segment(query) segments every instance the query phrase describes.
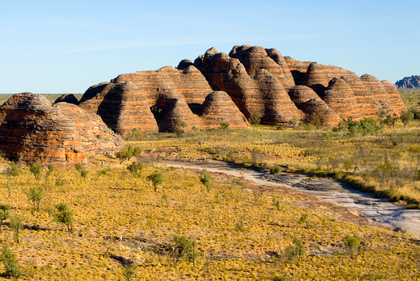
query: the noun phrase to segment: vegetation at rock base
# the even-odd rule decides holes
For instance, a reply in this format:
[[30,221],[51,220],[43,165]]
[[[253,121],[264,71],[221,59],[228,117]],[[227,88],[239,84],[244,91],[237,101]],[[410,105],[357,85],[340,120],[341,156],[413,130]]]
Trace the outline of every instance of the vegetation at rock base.
[[142,150],[141,148],[136,146],[134,147],[130,145],[116,153],[116,157],[121,160],[121,163],[133,157],[139,156],[141,154]]

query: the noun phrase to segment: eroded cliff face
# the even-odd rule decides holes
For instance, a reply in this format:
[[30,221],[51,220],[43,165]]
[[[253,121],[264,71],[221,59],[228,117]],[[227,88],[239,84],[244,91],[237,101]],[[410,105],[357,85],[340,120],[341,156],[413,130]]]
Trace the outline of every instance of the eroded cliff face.
[[[219,52],[213,47],[193,61],[187,60],[181,61],[177,68],[164,67],[156,71],[144,71],[121,75],[107,83],[103,83],[90,87],[86,92],[80,102],[80,107],[90,112],[99,114],[107,125],[122,135],[128,134],[135,129],[145,132],[187,130],[197,129],[204,130],[219,127],[221,122],[230,116],[231,127],[242,128],[248,126],[247,119],[257,113],[261,118],[261,124],[286,124],[295,118],[307,122],[316,122],[328,126],[337,126],[340,120],[350,118],[357,119],[376,116],[380,109],[385,108],[395,115],[406,109],[395,86],[387,81],[378,81],[374,76],[367,74],[360,77],[348,70],[331,65],[324,65],[313,62],[302,62],[289,57],[284,57],[275,49],[265,49],[260,46],[234,46],[229,54]],[[222,109],[220,99],[226,106]],[[215,101],[211,104],[207,99]]]
[[87,164],[87,154],[107,154],[111,155],[123,147],[124,143],[120,136],[115,135],[103,122],[98,115],[88,113],[74,104],[63,102],[52,105],[44,96],[27,93],[21,93],[13,96],[0,107],[0,150],[8,158],[15,161],[19,160],[29,163],[55,164],[61,167],[70,164]]

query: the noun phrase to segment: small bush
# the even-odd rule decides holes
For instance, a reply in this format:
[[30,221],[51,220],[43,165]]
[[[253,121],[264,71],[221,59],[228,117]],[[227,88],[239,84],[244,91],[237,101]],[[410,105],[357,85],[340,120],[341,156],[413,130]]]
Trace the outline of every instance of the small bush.
[[136,157],[140,155],[142,153],[143,149],[139,147],[138,147],[129,146],[125,148],[116,153],[116,157],[121,160],[120,163],[122,163],[132,157]]
[[139,162],[134,162],[127,166],[127,169],[136,177],[140,176],[141,174],[141,172],[144,167],[143,163]]
[[9,204],[0,204],[0,230],[4,220],[8,219],[10,215],[10,211],[11,207]]
[[10,226],[14,232],[14,239],[16,243],[19,243],[20,239],[20,234],[23,228],[23,226],[20,217],[15,215],[16,216],[12,216],[10,220]]
[[348,234],[347,234],[344,239],[344,243],[347,249],[349,249],[352,253],[360,248],[360,238],[358,234],[356,233],[352,235]]
[[73,227],[73,212],[69,209],[68,205],[64,203],[61,203],[57,205],[56,206],[57,213],[56,211],[53,215],[55,221],[61,223],[65,224],[67,227],[68,231],[72,231]]
[[409,111],[406,111],[402,113],[401,114],[400,118],[402,122],[404,125],[404,127],[409,123],[413,121],[415,117],[415,114],[414,113]]
[[147,180],[151,181],[154,187],[154,191],[156,192],[157,188],[157,186],[163,182],[163,177],[161,173],[157,170],[156,169],[153,173],[148,176],[147,175]]
[[80,173],[81,177],[85,179],[87,176],[88,172],[85,167],[79,164],[76,164],[75,167],[76,170]]
[[262,116],[260,112],[256,112],[252,113],[249,119],[249,123],[254,124],[252,125],[256,125],[260,124]]
[[123,276],[124,276],[126,281],[130,281],[133,280],[135,274],[135,270],[136,266],[135,264],[131,262],[126,266],[124,268],[123,272]]
[[176,136],[179,138],[183,136],[185,132],[183,129],[178,129],[176,132]]
[[279,174],[281,172],[281,168],[278,164],[274,164],[274,166],[270,169],[270,173],[273,174]]
[[295,245],[289,245],[285,250],[285,255],[290,259],[297,258],[299,259],[305,255],[305,250],[304,245],[300,238],[296,237],[293,238],[293,244]]
[[29,168],[30,168],[30,172],[34,175],[34,177],[38,180],[42,172],[42,165],[39,163],[34,163],[32,164],[31,164]]
[[35,209],[39,210],[40,204],[42,200],[44,197],[44,187],[42,186],[39,186],[28,189],[25,189],[24,192],[26,195],[29,201],[32,202],[33,205]]
[[221,122],[220,125],[222,129],[226,129],[231,125],[227,122]]
[[235,226],[236,229],[241,232],[245,232],[246,229],[245,224],[243,220],[240,220]]
[[278,198],[274,197],[272,198],[273,204],[279,212],[280,211],[281,211],[282,208],[280,202]]
[[9,244],[5,244],[2,248],[2,253],[0,257],[4,265],[5,271],[5,275],[8,277],[12,277],[17,278],[20,274],[20,269],[19,269],[17,260],[15,255],[10,248]]
[[21,171],[17,165],[16,167],[16,164],[12,162],[11,165],[10,175],[13,176],[17,176],[21,174]]
[[206,187],[207,191],[210,191],[210,184],[211,178],[210,174],[204,171],[200,176],[200,180],[202,184]]
[[196,245],[195,241],[194,241],[190,239],[185,236],[177,235],[173,235],[173,240],[177,246],[178,247],[180,248],[180,255],[186,259],[186,261],[190,262],[194,262],[196,260],[197,256],[195,250],[195,245]]

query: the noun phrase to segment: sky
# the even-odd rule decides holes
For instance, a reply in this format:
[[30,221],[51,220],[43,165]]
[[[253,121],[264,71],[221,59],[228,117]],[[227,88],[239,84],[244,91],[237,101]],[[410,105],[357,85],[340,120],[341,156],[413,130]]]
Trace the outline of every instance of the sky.
[[275,48],[284,55],[303,61],[315,61],[322,64],[331,64],[348,69],[359,75],[369,73],[381,80],[388,80],[393,83],[406,76],[420,75],[420,1],[356,0],[349,1],[311,0],[278,1],[266,0],[183,1],[79,0],[46,1],[42,0],[0,0],[0,93],[32,92],[37,93],[83,93],[92,85],[111,80],[120,74],[148,70],[156,70],[167,65],[176,67],[183,58],[193,60],[213,46],[220,52],[229,53],[234,45],[261,46],[265,48]]

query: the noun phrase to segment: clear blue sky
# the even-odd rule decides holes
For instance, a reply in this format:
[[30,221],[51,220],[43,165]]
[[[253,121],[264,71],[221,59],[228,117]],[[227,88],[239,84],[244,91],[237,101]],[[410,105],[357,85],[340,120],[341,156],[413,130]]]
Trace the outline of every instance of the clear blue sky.
[[26,91],[37,93],[83,93],[89,86],[112,79],[120,74],[143,70],[155,70],[166,65],[177,66],[178,62],[185,58],[193,60],[211,47],[228,53],[234,45],[254,45],[277,49],[285,56],[343,67],[361,75],[368,72],[381,80],[385,79],[394,83],[405,76],[420,75],[420,0],[403,1],[358,1],[329,1],[325,0],[291,1],[228,1],[187,1],[71,0],[46,1],[42,0],[1,0],[0,16],[0,93],[14,93]]

